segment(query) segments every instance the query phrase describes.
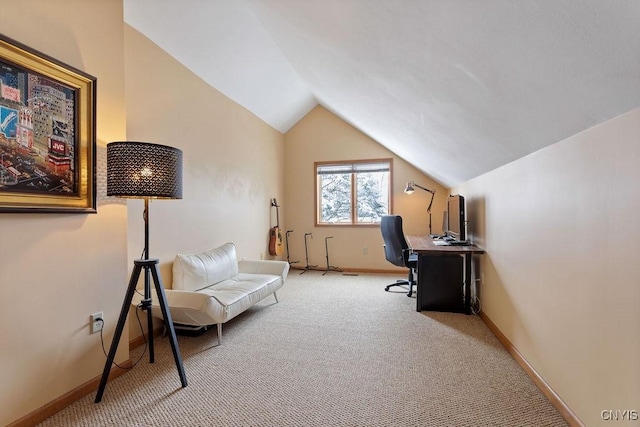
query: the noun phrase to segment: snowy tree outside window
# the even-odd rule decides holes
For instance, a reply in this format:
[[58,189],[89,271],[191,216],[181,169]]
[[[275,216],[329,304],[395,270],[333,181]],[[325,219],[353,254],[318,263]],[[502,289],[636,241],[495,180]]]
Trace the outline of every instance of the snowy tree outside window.
[[317,207],[317,224],[379,224],[381,216],[390,214],[390,195],[391,159],[384,160],[322,163],[316,163]]

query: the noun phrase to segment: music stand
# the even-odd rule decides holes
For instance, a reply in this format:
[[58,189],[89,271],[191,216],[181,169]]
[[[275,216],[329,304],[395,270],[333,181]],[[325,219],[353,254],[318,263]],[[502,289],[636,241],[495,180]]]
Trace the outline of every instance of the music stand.
[[314,238],[313,237],[312,233],[305,233],[304,235],[305,251],[306,265],[302,272],[301,271],[300,275],[306,272],[306,271],[314,269],[318,265],[310,265],[309,262],[308,248],[307,241],[307,236],[311,236],[312,240]]
[[329,237],[325,237],[325,244],[326,258],[326,262],[327,266],[326,269],[322,275],[324,276],[327,272],[332,271],[336,271],[340,272],[341,270],[336,266],[331,266],[329,261],[329,257],[328,240],[333,238],[333,236],[327,236]]
[[285,239],[287,255],[287,261],[290,265],[300,262],[298,261],[290,261],[290,257],[289,246],[288,241],[289,243],[289,234],[293,232],[295,230],[287,230],[285,234]]

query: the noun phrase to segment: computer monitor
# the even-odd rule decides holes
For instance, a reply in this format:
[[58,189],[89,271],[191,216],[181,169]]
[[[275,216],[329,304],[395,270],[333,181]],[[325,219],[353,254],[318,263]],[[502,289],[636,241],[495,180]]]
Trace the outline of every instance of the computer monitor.
[[446,209],[447,219],[445,227],[445,235],[449,236],[457,240],[466,240],[465,223],[465,204],[464,197],[460,195],[450,195],[447,201],[447,211]]

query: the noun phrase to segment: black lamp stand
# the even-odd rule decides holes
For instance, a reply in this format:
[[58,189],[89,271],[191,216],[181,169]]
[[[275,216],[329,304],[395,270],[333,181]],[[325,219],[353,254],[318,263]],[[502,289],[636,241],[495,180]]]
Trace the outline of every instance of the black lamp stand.
[[432,215],[431,210],[432,204],[434,199],[435,191],[431,190],[425,190],[431,193],[431,199],[427,209],[427,211],[429,218],[429,233],[431,236],[432,232]]
[[405,191],[408,194],[412,194],[414,190],[413,187],[417,187],[431,194],[431,198],[429,204],[427,208],[427,213],[429,217],[429,234],[432,235],[432,218],[431,209],[435,194],[435,190],[432,190],[412,182],[408,182]]
[[142,269],[144,269],[145,279],[143,309],[147,311],[150,363],[154,363],[154,354],[153,331],[151,308],[151,291],[150,280],[152,276],[162,313],[165,327],[168,332],[174,358],[183,388],[187,386],[187,381],[172,319],[158,267],[159,259],[148,259],[149,237],[148,204],[148,198],[145,198],[145,209],[144,213],[145,229],[145,246],[143,254],[145,259],[134,260],[134,268],[129,283],[116,328],[115,333],[105,365],[95,400],[95,404],[101,401],[126,321],[130,307]]

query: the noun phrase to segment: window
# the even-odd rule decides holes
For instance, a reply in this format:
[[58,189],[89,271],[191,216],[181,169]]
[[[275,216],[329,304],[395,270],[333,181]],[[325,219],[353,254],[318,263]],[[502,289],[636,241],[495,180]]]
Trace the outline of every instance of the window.
[[392,163],[391,158],[381,160],[371,160],[340,162],[319,162],[315,163],[316,175],[316,223],[320,225],[325,224],[345,225],[364,224],[379,224],[381,216],[389,214],[390,210],[391,169]]

